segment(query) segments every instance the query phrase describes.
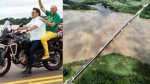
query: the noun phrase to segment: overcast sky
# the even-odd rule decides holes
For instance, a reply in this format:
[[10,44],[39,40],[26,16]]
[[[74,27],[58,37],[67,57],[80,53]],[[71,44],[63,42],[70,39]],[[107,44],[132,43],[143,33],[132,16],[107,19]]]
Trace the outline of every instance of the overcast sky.
[[[33,7],[38,7],[39,9],[38,0],[0,0],[0,19],[2,19],[8,17],[18,18],[29,17],[31,16],[31,12]],[[44,7],[48,10],[50,10],[50,6],[54,4],[58,7],[58,13],[62,18],[63,16],[63,3],[62,5],[63,1],[61,0],[41,0],[43,3]],[[44,13],[41,14],[44,15]]]

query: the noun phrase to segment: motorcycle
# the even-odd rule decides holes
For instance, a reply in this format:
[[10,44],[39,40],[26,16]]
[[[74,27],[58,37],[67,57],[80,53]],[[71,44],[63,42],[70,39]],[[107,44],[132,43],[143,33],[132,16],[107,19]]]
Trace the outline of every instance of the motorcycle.
[[[11,63],[13,63],[17,66],[22,69],[26,68],[28,64],[28,51],[30,47],[31,43],[28,37],[27,33],[21,33],[18,31],[16,32],[12,31],[11,25],[9,21],[6,21],[3,28],[1,32],[0,43],[0,77],[5,75],[9,70],[11,66]],[[62,44],[58,44],[63,40],[59,39],[63,36],[57,36],[57,37],[49,41],[48,42],[49,51],[50,57],[48,60],[42,60],[42,56],[44,55],[44,50],[42,44],[41,45],[35,52],[34,55],[35,60],[34,61],[33,67],[39,68],[40,67],[44,67],[49,70],[57,70],[61,68],[63,63],[62,49],[59,47],[63,45]],[[20,25],[19,27],[23,26],[24,25]]]
[[59,26],[58,29],[57,37],[50,40],[48,42],[49,45],[57,47],[61,49],[63,49],[63,26]]

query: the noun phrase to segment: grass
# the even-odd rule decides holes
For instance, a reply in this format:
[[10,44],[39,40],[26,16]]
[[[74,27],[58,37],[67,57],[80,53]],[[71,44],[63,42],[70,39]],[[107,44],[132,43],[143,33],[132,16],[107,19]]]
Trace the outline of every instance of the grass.
[[65,76],[64,79],[65,81],[71,77],[72,75],[73,77],[73,73],[74,75],[76,71],[80,69],[80,67],[86,62],[84,61],[88,61],[86,60],[82,61],[78,61],[66,64],[63,65],[63,75]]
[[[64,4],[66,4],[69,6],[64,6],[64,9],[67,10],[93,10],[97,9],[90,6],[91,5],[95,5],[99,3],[102,3],[105,7],[109,7],[110,9],[115,11],[118,12],[128,13],[135,14],[141,7],[142,9],[142,5],[144,5],[150,3],[150,0],[80,0],[82,1],[78,0],[74,1],[76,0],[64,0]],[[146,7],[148,8],[145,8],[144,12],[141,13],[140,17],[143,18],[150,19],[150,14],[149,10],[150,12],[150,7]]]
[[87,3],[77,2],[67,0],[63,0],[65,1],[63,2],[69,6],[63,6],[63,9],[67,10],[65,9],[70,10],[95,10],[97,9],[93,7],[86,4]]
[[[75,84],[149,84],[150,80],[150,65],[141,63],[140,61],[134,58],[128,57],[130,56],[126,56],[116,53],[112,53],[100,57],[91,64],[82,74],[75,82]],[[72,76],[79,68],[80,67],[84,64],[86,60],[82,61],[80,61],[67,64],[64,65],[64,72],[66,72],[68,73],[64,75],[64,79],[66,80]]]
[[145,11],[144,9],[140,15],[141,19],[142,18],[150,19],[150,3],[146,9],[145,7]]

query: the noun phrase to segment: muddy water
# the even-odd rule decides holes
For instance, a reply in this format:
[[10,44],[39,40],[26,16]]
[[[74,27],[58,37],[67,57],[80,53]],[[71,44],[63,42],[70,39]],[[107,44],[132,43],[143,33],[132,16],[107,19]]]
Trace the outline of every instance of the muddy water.
[[[133,15],[129,14],[117,13],[101,7],[100,6],[99,10],[91,11],[64,11],[64,59],[64,63],[66,63],[74,61],[83,60],[89,58],[113,35],[117,29],[119,29],[126,21],[130,19]],[[119,37],[105,50],[103,54],[105,54],[113,52],[117,52],[126,55],[134,57],[144,62],[150,63],[150,46],[150,38],[149,33],[150,29],[149,24],[150,20],[140,19],[142,18],[138,18],[131,23]]]
[[129,56],[134,57],[138,59],[144,63],[150,63],[150,51],[149,53],[150,49],[150,32],[149,34],[150,28],[149,26],[150,20],[143,19],[139,18],[136,18],[123,32],[107,49],[104,53],[104,54],[112,52],[116,52]]

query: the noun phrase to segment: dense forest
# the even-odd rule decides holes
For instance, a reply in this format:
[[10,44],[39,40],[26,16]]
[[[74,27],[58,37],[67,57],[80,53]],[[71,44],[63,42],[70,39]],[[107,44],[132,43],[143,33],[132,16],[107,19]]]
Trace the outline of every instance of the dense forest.
[[[20,19],[18,18],[14,19],[16,18],[5,18],[0,20],[0,25],[3,25],[4,24],[6,20],[10,21],[12,25],[19,25],[21,23],[25,24],[24,25],[30,22],[32,18],[30,17],[28,18],[20,18]],[[61,20],[61,23],[63,23],[63,17]],[[46,16],[41,16],[44,17]]]
[[0,25],[3,25],[4,24],[6,20],[10,21],[12,25],[17,25],[21,23],[26,24],[32,19],[30,18],[19,18],[21,19],[17,18],[15,19],[13,18],[5,18],[0,20]]
[[[115,11],[118,12],[129,13],[134,14],[141,8],[142,8],[143,5],[150,3],[150,1],[150,0],[75,0],[77,1],[73,0],[64,0],[64,10],[91,10],[95,9],[94,10],[97,8],[92,6],[92,5],[96,5],[97,4],[102,3],[103,6],[107,8],[111,8],[110,9]],[[149,5],[146,9],[145,7],[144,11],[140,14],[140,17],[148,19],[150,19],[150,4]]]
[[[125,56],[117,53],[112,53],[103,56],[97,57],[99,58],[95,60],[82,74],[82,75],[79,76],[75,82],[75,84],[149,84],[150,82],[150,65],[142,63],[138,60],[129,56]],[[63,68],[64,80],[66,80],[72,76],[75,72],[81,68],[81,66],[88,60],[83,60],[85,61],[79,61],[66,64],[65,64]]]
[[65,5],[63,7],[64,10],[96,10],[96,8],[92,7],[87,4],[83,2],[81,3],[70,0],[64,0],[63,2]]

